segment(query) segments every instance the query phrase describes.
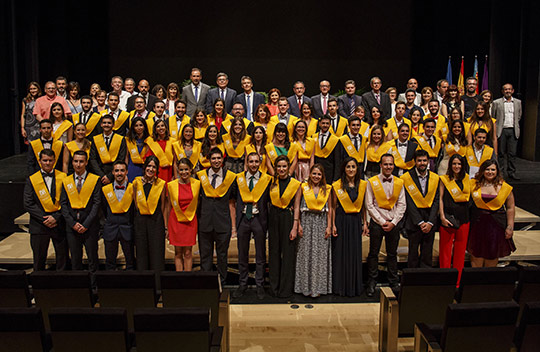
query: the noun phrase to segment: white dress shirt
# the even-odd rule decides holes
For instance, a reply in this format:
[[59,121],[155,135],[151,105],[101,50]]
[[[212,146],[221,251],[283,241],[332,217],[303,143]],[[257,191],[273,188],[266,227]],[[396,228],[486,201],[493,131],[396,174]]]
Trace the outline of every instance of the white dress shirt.
[[[253,178],[253,187],[255,187],[260,178],[261,174],[258,170],[253,176],[248,170],[245,174],[246,182],[246,186],[247,184],[249,189],[249,185],[251,178],[252,176]],[[255,215],[259,213],[258,206],[257,208],[257,203],[253,203],[252,214]],[[246,205],[244,205],[243,212],[245,215],[246,211]]]
[[223,168],[220,168],[220,169],[217,173],[212,170],[214,169],[210,168],[208,170],[208,178],[211,185],[214,177],[214,173],[218,175],[216,179],[215,186],[215,188],[217,188],[222,184],[223,180],[223,175],[224,173]]
[[[202,86],[199,82],[199,85],[196,86],[192,83],[191,82],[191,87],[194,97],[196,97],[196,102],[200,101],[199,100],[201,95]],[[197,95],[195,95],[195,87],[197,87]]]
[[[42,169],[40,170],[43,176],[43,178],[49,192],[49,194],[51,193],[52,179],[54,179],[50,176],[45,176],[44,173],[47,173]],[[51,172],[52,173],[56,172],[55,171],[54,168]]]
[[514,128],[514,100],[512,97],[510,100],[504,99],[504,104],[503,102],[504,110],[504,119],[503,128]]
[[[397,200],[393,208],[389,210],[381,208],[379,206],[374,195],[370,182],[368,182],[366,197],[366,204],[369,215],[376,223],[382,226],[388,221],[389,221],[395,225],[397,225],[404,215],[406,208],[405,188],[402,188]],[[378,174],[379,182],[380,182],[387,197],[387,199],[391,197],[393,193],[394,183],[394,176],[391,176],[393,181],[389,182],[382,182],[383,178],[383,174]]]

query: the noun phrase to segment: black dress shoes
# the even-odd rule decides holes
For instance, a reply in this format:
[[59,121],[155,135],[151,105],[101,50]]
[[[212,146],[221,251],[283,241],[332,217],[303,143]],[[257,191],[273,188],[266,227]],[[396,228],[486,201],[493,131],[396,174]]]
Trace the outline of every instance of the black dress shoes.
[[257,286],[257,297],[259,300],[263,300],[265,297],[265,291],[263,286]]
[[241,284],[233,293],[233,298],[238,298],[242,297],[245,293],[247,289],[247,286],[242,286]]
[[376,283],[372,282],[369,282],[366,289],[366,293],[367,297],[373,297],[375,293],[375,291]]

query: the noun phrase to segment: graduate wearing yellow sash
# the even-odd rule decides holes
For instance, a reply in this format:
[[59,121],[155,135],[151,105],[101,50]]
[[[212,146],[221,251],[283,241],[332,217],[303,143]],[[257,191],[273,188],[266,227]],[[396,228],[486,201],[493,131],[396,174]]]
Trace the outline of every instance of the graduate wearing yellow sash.
[[55,153],[54,168],[62,171],[62,162],[58,163],[58,159],[62,159],[64,143],[58,140],[54,141],[52,135],[52,121],[45,119],[40,122],[40,138],[30,142],[27,158],[27,168],[28,174],[32,174],[40,170],[39,157],[39,153],[44,149],[51,149]]
[[432,254],[434,238],[434,234],[438,227],[439,193],[439,175],[428,170],[429,158],[428,152],[424,150],[417,150],[414,155],[415,167],[411,170],[401,176],[406,190],[407,208],[407,215],[405,219],[405,230],[407,231],[409,243],[408,264],[408,268],[427,267],[432,267]]
[[180,138],[181,132],[184,126],[190,123],[191,117],[185,114],[186,110],[186,103],[178,99],[175,103],[175,114],[166,119],[166,123],[168,127],[171,139],[176,140]]
[[[267,173],[267,162],[266,164],[267,157],[267,153],[265,147],[267,143],[267,138],[266,133],[263,126],[258,125],[254,129],[252,135],[250,139],[250,143],[245,147],[245,155],[249,155],[249,154],[254,152],[258,154],[261,162],[259,169],[262,173]],[[244,167],[247,171],[247,159],[246,157]]]
[[381,156],[387,152],[390,148],[390,144],[385,142],[384,130],[382,126],[375,125],[370,128],[368,142],[366,146],[365,167],[364,173],[367,180],[368,179],[380,173],[380,162]]
[[105,185],[113,181],[112,170],[114,161],[125,161],[127,148],[124,137],[116,133],[112,130],[114,122],[112,117],[109,115],[104,115],[101,120],[101,126],[103,133],[98,135],[94,136],[92,143],[89,162],[91,170],[101,178],[101,183]]
[[359,117],[353,115],[349,120],[349,133],[345,134],[340,137],[340,141],[342,150],[341,155],[346,156],[353,157],[359,164],[363,164],[365,156],[365,151],[368,139],[363,137],[360,133],[361,123]]
[[[298,117],[293,115],[289,113],[290,109],[289,103],[286,97],[280,97],[278,101],[278,107],[279,113],[271,117],[270,122],[275,126],[280,122],[285,124],[287,128],[288,132],[288,136],[291,137],[293,133],[295,124],[299,119]],[[271,141],[274,137],[274,135],[269,133],[268,137]]]
[[88,160],[87,155],[84,151],[76,151],[73,156],[72,165],[74,170],[73,174],[66,177],[62,180],[63,186],[60,201],[62,214],[66,222],[66,227],[67,239],[71,256],[72,270],[82,270],[82,252],[83,246],[85,247],[90,271],[95,272],[98,268],[98,248],[99,230],[98,211],[101,200],[101,186],[100,177],[87,171]]
[[323,165],[319,164],[314,164],[310,171],[310,175],[307,182],[302,183],[295,199],[294,224],[290,234],[299,236],[296,266],[296,273],[294,291],[312,297],[317,297],[322,294],[332,293],[332,260],[331,255],[332,213],[331,185],[326,184]]
[[[173,150],[174,160],[177,161],[183,158],[187,158],[191,161],[192,166],[195,170],[199,170],[197,166],[200,158],[202,143],[194,139],[194,128],[190,125],[185,125],[182,131],[181,137],[172,144]],[[175,179],[178,176],[175,169]]]
[[330,132],[331,119],[326,115],[319,120],[319,132],[312,137],[315,141],[314,162],[323,165],[326,179],[330,182],[336,181],[339,176],[339,169],[341,165],[340,155],[340,151],[338,147],[339,142],[339,138]]
[[479,169],[480,165],[485,161],[494,158],[494,149],[485,143],[488,135],[486,131],[482,129],[476,129],[474,136],[474,141],[472,145],[466,147],[466,160],[469,166],[470,177],[474,178]]
[[265,146],[267,156],[266,163],[268,173],[273,176],[275,172],[274,171],[274,163],[277,157],[281,155],[287,155],[291,163],[291,167],[293,170],[296,169],[297,161],[297,145],[291,143],[289,137],[287,126],[283,123],[279,122],[276,126],[273,140]]
[[499,258],[507,256],[516,250],[512,237],[514,228],[515,208],[515,202],[512,187],[503,180],[502,174],[496,161],[488,160],[482,163],[475,179],[471,180],[471,197],[473,201],[471,216],[469,238],[467,250],[471,255],[471,266],[476,267],[493,267],[497,265]]
[[404,123],[398,128],[398,138],[387,142],[389,146],[388,152],[394,156],[394,165],[395,163],[394,174],[396,176],[401,176],[407,171],[414,167],[414,152],[419,148],[417,143],[413,140],[409,140],[410,127]]
[[337,99],[331,97],[328,101],[328,107],[326,115],[330,118],[330,126],[329,131],[334,135],[338,137],[338,138],[344,135],[347,131],[348,122],[347,118],[343,117],[338,114],[338,104]]
[[439,114],[439,100],[431,100],[428,104],[428,108],[430,113],[424,115],[423,118],[424,121],[431,118],[431,119],[435,120],[436,125],[434,135],[441,139],[449,133],[449,128],[445,117],[441,114]]
[[[92,99],[88,96],[82,96],[81,101],[82,112],[72,115],[72,121],[75,127],[78,123],[83,123],[86,128],[86,137],[91,138],[97,134],[101,133],[100,121],[102,114],[98,113],[92,111]],[[107,111],[107,109],[101,112]]]
[[[307,131],[309,130],[308,126],[305,120],[300,120],[296,123],[292,138],[292,144],[296,149],[297,160],[296,169],[294,170],[295,178],[303,182],[307,180],[311,166],[314,164],[315,157],[314,153],[316,140],[312,138],[308,137]],[[310,121],[315,121],[315,118]]]
[[[121,110],[119,106],[120,104],[120,98],[117,93],[111,92],[108,96],[108,108],[103,110],[100,112],[101,116],[107,115],[111,115],[114,119],[115,123],[114,122],[113,130],[117,133],[125,137],[130,127],[130,115],[128,111]],[[101,131],[96,131],[97,134],[101,133]],[[99,124],[97,127],[99,128]]]
[[389,141],[393,139],[397,139],[399,136],[399,127],[404,124],[408,125],[410,131],[411,127],[411,122],[408,118],[404,118],[404,114],[406,109],[406,104],[403,102],[397,102],[395,109],[396,114],[393,118],[389,118],[386,122],[386,127],[385,125],[384,131],[386,136],[386,140]]
[[441,160],[443,156],[442,141],[439,137],[435,135],[436,131],[436,123],[434,119],[429,118],[424,120],[424,133],[421,135],[416,137],[415,140],[420,148],[428,152],[429,162],[428,169],[433,172],[437,173],[438,167]]
[[249,142],[249,137],[248,135],[241,117],[235,117],[232,121],[232,126],[229,133],[222,136],[223,140],[223,143],[227,157],[225,165],[227,169],[235,173],[238,173],[244,170],[245,147]]
[[29,231],[31,244],[33,255],[33,267],[34,271],[45,270],[48,249],[51,239],[55,248],[56,268],[59,271],[64,270],[66,266],[67,256],[67,243],[65,233],[65,224],[61,214],[59,201],[62,188],[62,181],[66,174],[54,169],[55,156],[53,150],[45,149],[40,154],[39,158],[41,169],[28,178],[24,190],[24,208],[30,215]]
[[154,133],[148,138],[145,141],[149,148],[145,156],[155,155],[159,159],[160,167],[158,177],[167,182],[173,179],[173,168],[174,156],[172,143],[174,142],[169,137],[168,130],[164,121],[160,119],[155,125]]
[[333,225],[332,248],[332,275],[333,283],[332,287],[333,293],[343,296],[359,296],[363,291],[362,268],[362,236],[368,236],[368,229],[366,211],[363,205],[367,182],[361,179],[361,170],[356,160],[352,157],[347,157],[342,164],[341,178],[332,184],[333,190]]
[[102,202],[104,210],[105,222],[103,228],[103,237],[105,246],[106,266],[106,270],[117,270],[116,261],[118,253],[118,243],[120,242],[125,259],[126,270],[134,270],[133,227],[133,206],[134,194],[133,185],[128,182],[127,174],[128,174],[127,164],[123,161],[114,162],[113,169],[113,173],[114,181],[102,187]]

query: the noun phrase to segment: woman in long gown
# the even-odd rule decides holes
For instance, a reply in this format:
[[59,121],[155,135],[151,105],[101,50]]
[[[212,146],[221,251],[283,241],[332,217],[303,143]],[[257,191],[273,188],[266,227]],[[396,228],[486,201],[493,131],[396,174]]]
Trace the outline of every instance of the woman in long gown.
[[144,158],[147,152],[148,148],[145,141],[149,136],[147,125],[142,117],[135,117],[132,121],[131,125],[126,137],[126,143],[127,149],[126,158],[126,162],[128,166],[128,179],[130,183],[137,177],[143,175],[143,168]]
[[42,95],[41,90],[39,83],[35,82],[29,82],[27,90],[27,94],[25,98],[23,98],[21,112],[21,131],[23,138],[25,138],[28,143],[36,139],[40,138],[40,129],[39,122],[33,112],[34,107],[37,99]]

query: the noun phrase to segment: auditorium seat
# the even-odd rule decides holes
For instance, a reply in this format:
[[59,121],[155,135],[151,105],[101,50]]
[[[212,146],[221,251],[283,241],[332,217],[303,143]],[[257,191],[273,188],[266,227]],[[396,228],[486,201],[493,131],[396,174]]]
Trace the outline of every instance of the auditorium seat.
[[101,271],[96,273],[96,282],[98,287],[99,307],[119,307],[126,308],[128,319],[128,326],[131,332],[133,328],[133,313],[136,308],[149,308],[156,307],[157,301],[157,297],[155,284],[156,280],[154,271]]
[[540,296],[537,296],[537,302],[528,302],[524,304],[523,312],[519,321],[514,340],[518,352],[537,352],[540,348]]
[[514,297],[515,301],[519,303],[522,308],[525,303],[535,301],[540,301],[540,266],[527,266],[525,267],[521,267],[519,273],[519,279],[516,291]]
[[436,268],[405,268],[401,278],[401,288],[397,299],[392,290],[388,287],[381,288],[379,330],[379,351],[397,351],[398,337],[413,336],[415,323],[420,321],[432,324],[443,324],[447,305],[452,303],[455,294],[458,271],[453,268],[446,269]]
[[415,323],[414,351],[475,352],[481,351],[498,352],[509,352],[513,344],[513,340],[519,307],[515,302],[491,302],[489,303],[470,303],[452,304],[448,306],[443,326],[426,324],[422,322]]
[[75,351],[80,352],[129,351],[130,347],[128,343],[127,320],[126,310],[122,308],[52,308],[49,313],[49,317],[51,330],[51,335],[54,352],[71,352]]
[[0,272],[0,307],[31,307],[31,296],[29,290],[28,280],[25,271],[20,270],[16,271],[4,271]]
[[50,351],[50,344],[47,342],[41,310],[42,309],[34,307],[32,308],[0,308],[0,352],[29,351]]
[[222,329],[218,329],[212,330],[210,323],[210,310],[207,308],[195,308],[150,308],[136,309],[134,315],[135,337],[137,348],[137,352],[156,351],[170,351],[177,350],[180,344],[183,350],[193,352],[205,352],[219,350]]
[[67,271],[63,272],[45,271],[38,271],[32,273],[29,277],[35,301],[36,306],[42,309],[46,330],[49,330],[49,325],[48,314],[50,309],[54,307],[85,307],[90,308],[94,306],[94,299],[91,288],[90,273],[86,271]]
[[457,302],[464,303],[512,301],[516,283],[518,280],[518,270],[514,267],[492,267],[490,268],[464,268],[461,277],[459,290],[456,298]]

